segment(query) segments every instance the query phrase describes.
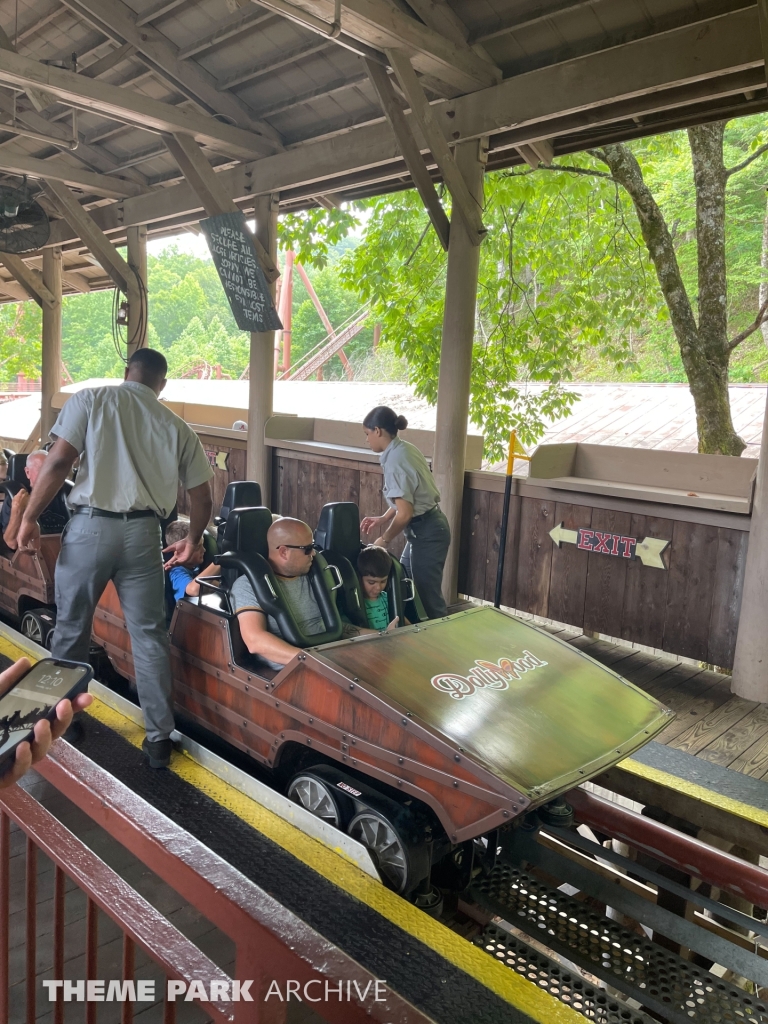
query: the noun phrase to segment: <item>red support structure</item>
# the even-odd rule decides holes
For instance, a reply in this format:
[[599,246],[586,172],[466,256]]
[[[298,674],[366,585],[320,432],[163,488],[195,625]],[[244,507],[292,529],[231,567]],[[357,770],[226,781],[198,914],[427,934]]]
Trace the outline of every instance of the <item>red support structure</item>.
[[[11,818],[26,835],[28,852],[34,851],[27,862],[27,905],[28,939],[35,931],[37,851],[41,851],[54,863],[53,938],[53,980],[65,980],[65,887],[68,879],[86,894],[86,978],[97,978],[97,912],[102,911],[123,931],[123,981],[134,980],[136,944],[160,967],[168,979],[221,983],[230,994],[204,1004],[206,1015],[221,1024],[285,1024],[285,1004],[277,998],[264,1004],[264,996],[274,981],[284,989],[287,981],[342,986],[352,999],[324,1002],[316,1011],[332,1024],[428,1024],[427,1017],[388,988],[382,1001],[360,998],[360,993],[375,990],[375,977],[230,865],[78,751],[62,742],[36,767],[40,774],[235,943],[235,976],[238,981],[252,981],[253,1002],[233,998],[232,979],[26,791],[16,786],[0,792],[0,1024],[8,1024],[9,835]],[[35,954],[27,948],[27,993],[36,976]],[[164,1024],[175,1024],[176,1003],[164,998]],[[54,1011],[55,1024],[64,1021],[64,1004],[59,986]],[[132,1003],[123,1002],[121,1024],[132,1024]],[[27,1020],[35,1020],[34,991],[27,1005]],[[86,1003],[85,1022],[94,1020],[92,1004]]]
[[36,939],[37,929],[37,848],[32,839],[27,836],[26,845],[26,932],[25,936],[26,944],[26,1024],[35,1024],[36,1018],[36,973],[37,943]]
[[581,789],[568,792],[566,798],[574,809],[576,820],[619,840],[684,873],[711,883],[762,908],[768,908],[768,871],[730,854],[723,852],[677,830]]
[[295,253],[291,250],[286,251],[285,266],[282,279],[281,304],[282,309],[280,316],[283,326],[283,348],[281,369],[283,373],[289,371],[291,366],[292,320],[293,288],[293,271],[295,260]]
[[10,820],[6,813],[0,811],[0,1024],[9,1024],[9,929],[10,907]]

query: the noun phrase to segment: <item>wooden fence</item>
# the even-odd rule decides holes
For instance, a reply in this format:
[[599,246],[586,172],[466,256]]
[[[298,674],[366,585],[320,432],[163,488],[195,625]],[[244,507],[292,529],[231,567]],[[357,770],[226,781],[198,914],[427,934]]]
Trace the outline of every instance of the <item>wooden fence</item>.
[[[748,539],[749,516],[625,498],[561,491],[516,479],[508,527],[502,605],[730,669],[732,665]],[[322,506],[331,501],[354,501],[363,515],[380,515],[386,507],[381,491],[382,477],[376,456],[351,450],[339,454],[321,446],[293,442],[273,449],[273,511],[299,518],[315,526]],[[459,589],[463,595],[493,601],[503,497],[503,477],[492,473],[467,472],[461,537]],[[587,552],[571,542],[556,546],[549,532],[561,522],[566,530],[586,529],[640,539],[648,536],[670,541],[663,555],[665,569],[645,565],[638,559]],[[215,467],[215,502],[219,505],[228,481],[243,478],[245,470],[245,442],[200,435]],[[394,552],[402,551],[402,538]]]

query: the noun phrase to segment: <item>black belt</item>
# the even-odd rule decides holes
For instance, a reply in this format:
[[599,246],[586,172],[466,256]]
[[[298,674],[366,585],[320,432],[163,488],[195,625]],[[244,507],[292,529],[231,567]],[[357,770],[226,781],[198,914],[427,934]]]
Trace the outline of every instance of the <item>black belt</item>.
[[157,519],[157,513],[153,510],[146,509],[133,511],[124,513],[105,510],[96,507],[78,506],[73,511],[74,516],[78,514],[113,519],[131,520],[135,519],[152,517]]
[[417,516],[413,516],[410,521],[412,523],[418,522],[430,516],[437,511],[440,511],[440,506],[437,504],[427,511]]

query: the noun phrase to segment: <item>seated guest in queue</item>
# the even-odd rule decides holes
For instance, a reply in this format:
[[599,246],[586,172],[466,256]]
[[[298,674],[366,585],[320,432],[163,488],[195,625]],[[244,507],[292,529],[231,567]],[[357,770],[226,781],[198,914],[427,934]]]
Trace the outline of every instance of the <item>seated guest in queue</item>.
[[373,632],[390,631],[398,625],[399,617],[390,620],[387,586],[393,562],[388,552],[376,545],[368,545],[359,554],[356,567],[364,598],[364,609],[369,629],[361,632]]
[[[323,633],[326,628],[308,576],[315,554],[313,533],[309,526],[300,520],[289,518],[280,518],[274,522],[267,532],[268,560],[286,603],[290,609],[301,632],[307,636]],[[276,669],[282,668],[300,650],[282,639],[277,621],[262,611],[246,575],[240,575],[230,590],[230,602],[239,622],[241,636],[250,653],[261,657]]]
[[[22,488],[13,496],[7,489],[0,514],[0,529],[4,541],[7,547],[13,550],[17,548],[17,535],[22,519],[30,498],[29,490]],[[33,487],[48,455],[45,450],[38,450],[28,456],[25,466],[25,474],[29,482],[30,489]],[[63,496],[60,491],[54,497],[45,511],[51,511],[57,513],[65,519],[67,515]]]
[[[166,565],[167,580],[173,595],[174,601],[181,600],[187,592],[187,588],[194,580],[200,567],[176,564],[169,567]],[[175,544],[185,539],[189,533],[190,521],[187,516],[179,516],[176,520],[168,525],[165,530],[166,548],[164,552],[170,560],[170,552]]]

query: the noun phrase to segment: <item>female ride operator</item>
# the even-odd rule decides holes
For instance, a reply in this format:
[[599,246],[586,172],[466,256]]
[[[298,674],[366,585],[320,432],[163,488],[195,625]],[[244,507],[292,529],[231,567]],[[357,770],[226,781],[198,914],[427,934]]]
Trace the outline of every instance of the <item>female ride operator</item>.
[[390,507],[383,516],[369,516],[362,519],[361,530],[366,535],[378,527],[384,530],[374,543],[385,548],[402,530],[408,542],[402,556],[402,561],[407,573],[413,579],[429,618],[437,618],[448,613],[441,589],[443,570],[451,538],[449,524],[439,505],[440,495],[424,456],[414,445],[398,437],[398,431],[407,428],[407,420],[388,407],[380,406],[373,409],[365,418],[363,426],[368,446],[379,455],[384,478],[383,493]]

